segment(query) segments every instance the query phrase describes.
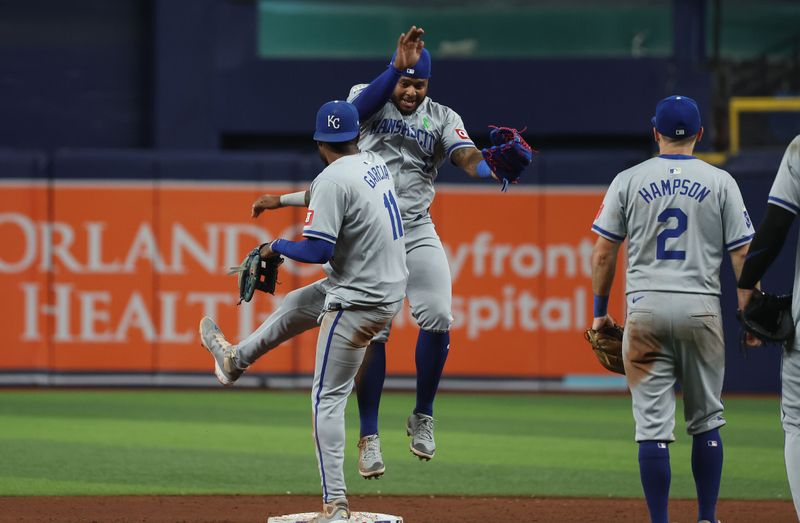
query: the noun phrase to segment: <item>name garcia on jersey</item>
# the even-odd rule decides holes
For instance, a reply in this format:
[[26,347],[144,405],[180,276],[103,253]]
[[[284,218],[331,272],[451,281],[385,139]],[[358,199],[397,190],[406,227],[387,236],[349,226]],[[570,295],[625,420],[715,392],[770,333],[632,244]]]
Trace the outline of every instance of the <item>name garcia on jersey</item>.
[[379,182],[385,180],[390,180],[390,175],[388,167],[384,164],[380,165],[376,165],[367,171],[363,178],[364,180],[370,188],[374,189]]
[[424,129],[419,129],[411,125],[400,119],[383,118],[372,123],[369,129],[369,134],[399,134],[415,140],[426,152],[431,153],[436,142],[436,138],[434,134]]
[[658,182],[653,182],[648,185],[641,188],[638,193],[645,203],[649,204],[656,199],[665,196],[679,195],[689,197],[701,202],[706,198],[711,191],[708,187],[689,179],[672,178],[668,179],[663,179]]

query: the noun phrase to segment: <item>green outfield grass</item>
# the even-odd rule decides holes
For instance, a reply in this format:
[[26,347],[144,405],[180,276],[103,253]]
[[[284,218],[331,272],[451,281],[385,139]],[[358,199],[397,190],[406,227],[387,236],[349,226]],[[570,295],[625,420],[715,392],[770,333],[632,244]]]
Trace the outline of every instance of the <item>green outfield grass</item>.
[[[0,495],[177,494],[218,493],[318,493],[320,489],[311,432],[310,401],[307,393],[223,390],[215,391],[12,391],[0,392]],[[420,462],[409,453],[403,423],[414,402],[409,394],[386,394],[382,402],[381,435],[388,474],[380,481],[363,481],[356,472],[358,425],[354,398],[348,408],[348,438],[345,467],[349,491],[355,494],[465,494],[641,497],[629,397],[625,396],[559,395],[479,395],[441,394],[437,401],[437,456],[432,462]],[[778,398],[730,398],[726,400],[728,426],[723,429],[725,464],[721,497],[750,499],[790,499],[783,462],[783,434],[780,426]],[[676,428],[677,442],[671,446],[673,498],[694,497],[690,463],[691,440],[680,421]]]

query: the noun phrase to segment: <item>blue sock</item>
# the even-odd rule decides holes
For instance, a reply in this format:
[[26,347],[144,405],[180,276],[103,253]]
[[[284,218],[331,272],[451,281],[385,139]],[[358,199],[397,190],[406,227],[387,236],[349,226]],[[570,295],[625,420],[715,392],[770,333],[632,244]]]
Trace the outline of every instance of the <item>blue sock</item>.
[[655,441],[641,441],[639,445],[639,461],[641,482],[650,515],[651,523],[668,523],[668,501],[671,475],[668,446],[667,442]]
[[695,482],[698,502],[698,520],[716,521],[715,510],[719,492],[723,460],[723,447],[718,428],[704,433],[693,435],[692,460],[692,470]]
[[360,429],[361,437],[378,433],[378,412],[386,371],[386,364],[385,343],[373,342],[367,348],[363,362],[355,380],[360,419]]
[[417,402],[413,413],[420,413],[433,416],[433,403],[449,351],[450,338],[449,332],[439,333],[427,331],[421,329],[418,338],[415,355],[417,374]]

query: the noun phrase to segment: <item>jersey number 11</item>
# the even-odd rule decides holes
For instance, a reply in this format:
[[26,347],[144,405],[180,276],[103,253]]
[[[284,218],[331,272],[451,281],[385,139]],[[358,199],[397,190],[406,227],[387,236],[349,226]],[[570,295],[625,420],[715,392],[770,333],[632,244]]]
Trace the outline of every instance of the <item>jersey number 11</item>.
[[393,194],[391,190],[388,190],[383,196],[384,205],[386,208],[390,218],[392,228],[393,240],[396,240],[404,236],[404,232],[399,209]]

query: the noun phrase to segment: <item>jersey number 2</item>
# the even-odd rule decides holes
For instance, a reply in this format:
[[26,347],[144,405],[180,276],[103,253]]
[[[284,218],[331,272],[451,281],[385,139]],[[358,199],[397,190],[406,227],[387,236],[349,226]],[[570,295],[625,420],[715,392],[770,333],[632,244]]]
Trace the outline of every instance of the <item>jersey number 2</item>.
[[660,260],[685,260],[686,256],[686,251],[682,250],[666,250],[666,243],[667,239],[676,238],[680,237],[687,229],[688,219],[687,215],[680,208],[667,208],[658,215],[658,222],[665,223],[671,218],[677,219],[677,225],[673,228],[669,228],[665,229],[657,235],[657,249],[656,258]]
[[392,228],[393,240],[396,240],[404,236],[404,232],[399,209],[395,199],[391,190],[384,193],[383,197],[384,205],[386,208],[390,218]]

